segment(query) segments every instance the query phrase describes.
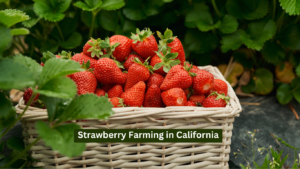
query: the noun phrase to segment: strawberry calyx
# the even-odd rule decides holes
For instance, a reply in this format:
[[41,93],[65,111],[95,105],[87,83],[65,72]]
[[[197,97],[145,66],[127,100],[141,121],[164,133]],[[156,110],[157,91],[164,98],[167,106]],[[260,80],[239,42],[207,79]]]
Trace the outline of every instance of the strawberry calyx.
[[124,100],[122,98],[118,98],[119,102],[118,107],[126,107],[126,104],[124,104]]
[[147,61],[151,58],[149,57],[147,58],[144,63],[140,61],[136,56],[133,61],[134,62],[141,65],[145,67],[149,70],[149,72],[153,74],[154,72],[153,73],[154,70],[152,66],[148,64],[150,63]]
[[215,100],[217,100],[221,99],[225,100],[226,104],[228,104],[228,102],[230,99],[230,97],[229,96],[225,96],[225,94],[224,93],[220,94],[215,91],[213,91],[208,97],[213,95],[217,95],[217,96]]
[[56,57],[52,52],[48,51],[49,52],[45,52],[43,53],[43,57],[41,58],[41,62],[44,63],[48,60],[51,59],[56,58]]
[[131,39],[135,40],[132,42],[135,43],[138,41],[142,42],[143,41],[149,37],[153,34],[151,30],[149,29],[151,28],[145,28],[145,29],[141,31],[137,28],[136,30],[136,34],[132,33]]
[[91,57],[93,58],[95,57],[100,58],[101,56],[102,54],[103,56],[103,51],[104,47],[103,49],[101,45],[100,46],[101,40],[100,38],[95,39],[91,38],[91,41],[86,42],[91,46],[87,51],[87,52],[91,52]]
[[72,56],[72,52],[62,51],[63,52],[57,54],[62,58],[60,59],[70,59],[71,61]]
[[82,63],[81,68],[85,70],[93,73],[93,69],[89,68],[90,66],[90,62],[89,59],[86,63],[84,62]]
[[196,73],[190,72],[190,71],[193,67],[193,66],[192,62],[189,66],[188,64],[190,63],[186,62],[185,61],[183,68],[184,66],[184,69],[188,72],[191,77],[193,77],[197,75]]
[[108,36],[107,38],[104,39],[106,40],[101,40],[100,44],[101,48],[105,49],[106,53],[107,54],[102,55],[102,57],[113,58],[114,60],[117,59],[113,56],[113,52],[117,46],[121,45],[120,44],[119,42],[115,43],[112,45],[110,44],[110,40]]
[[173,42],[176,37],[175,35],[173,38],[173,32],[169,29],[167,28],[163,36],[158,30],[157,33],[158,37],[160,38],[158,47],[159,51],[163,51],[163,53],[169,49],[171,49],[167,44],[171,43],[172,42]]
[[155,64],[156,65],[152,68],[155,70],[156,70],[160,69],[163,65],[163,68],[164,72],[168,73],[171,68],[172,67],[181,63],[181,61],[175,58],[179,55],[178,54],[177,52],[175,53],[170,53],[170,50],[167,50],[165,54],[163,52],[163,56],[160,52],[157,52],[155,51],[157,55],[161,60],[162,58],[162,62]]

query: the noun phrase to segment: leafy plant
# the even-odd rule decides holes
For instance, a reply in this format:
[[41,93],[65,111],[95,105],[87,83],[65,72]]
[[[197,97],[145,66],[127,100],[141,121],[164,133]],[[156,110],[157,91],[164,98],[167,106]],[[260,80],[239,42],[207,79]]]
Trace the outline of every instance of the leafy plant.
[[[16,111],[4,93],[0,91],[1,108],[1,112],[0,116],[1,120],[1,124],[0,129],[7,128],[1,133],[1,137],[5,135],[16,123],[22,117],[37,94],[40,93],[40,98],[46,106],[48,114],[48,122],[40,121],[36,122],[36,128],[39,135],[35,140],[24,148],[18,143],[14,143],[19,140],[8,140],[7,143],[8,147],[14,150],[15,157],[3,166],[4,168],[9,166],[19,159],[28,160],[25,154],[31,147],[41,139],[43,139],[46,145],[50,146],[54,150],[58,150],[62,154],[71,157],[80,155],[85,149],[85,143],[76,143],[76,147],[73,140],[74,130],[80,128],[76,123],[68,123],[73,120],[92,118],[97,119],[106,119],[113,113],[111,109],[113,107],[106,97],[99,97],[93,94],[88,94],[77,96],[77,88],[74,82],[65,76],[76,72],[82,71],[80,63],[70,60],[53,58],[46,61],[43,67],[30,58],[22,55],[17,55],[10,58],[4,58],[0,59],[1,70],[0,75],[0,90],[21,89],[26,87],[30,87],[33,89],[33,93],[29,101],[21,114],[16,119]],[[27,165],[26,161],[23,165]]]

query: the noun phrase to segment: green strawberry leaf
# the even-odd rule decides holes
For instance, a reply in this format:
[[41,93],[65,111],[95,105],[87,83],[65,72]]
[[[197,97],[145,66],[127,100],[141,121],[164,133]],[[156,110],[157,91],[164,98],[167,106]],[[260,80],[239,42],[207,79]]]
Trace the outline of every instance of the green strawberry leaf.
[[48,59],[50,60],[46,61],[40,76],[39,82],[39,86],[43,87],[42,86],[52,79],[59,77],[64,76],[81,71],[83,71],[83,69],[81,69],[81,65],[79,63],[72,60],[69,60],[54,58],[52,59]]
[[118,20],[118,16],[117,12],[113,11],[101,11],[99,15],[100,15],[99,20],[99,22],[104,29],[108,31],[116,31],[116,30],[119,25]]
[[15,36],[16,35],[26,35],[30,33],[30,31],[28,29],[24,28],[14,28],[16,29],[11,29],[10,33],[12,33],[10,34]]
[[291,91],[292,89],[290,85],[288,84],[281,84],[277,89],[277,95],[276,93],[277,100],[278,100],[280,104],[284,105],[290,102],[293,98],[293,93]]
[[264,68],[260,68],[256,70],[254,74],[254,79],[256,86],[255,93],[263,95],[269,94],[273,89],[273,74],[268,70]]
[[18,137],[13,137],[9,138],[6,142],[7,147],[13,150],[17,150],[15,151],[20,152],[25,149],[24,143],[22,139]]
[[146,14],[141,7],[142,6],[142,2],[139,0],[129,0],[126,4],[123,9],[123,13],[128,19],[137,21],[138,20],[142,20],[147,18],[147,15]]
[[300,1],[298,0],[279,0],[280,4],[281,7],[290,15],[299,15],[300,13]]
[[261,53],[263,57],[266,61],[275,65],[277,65],[282,61],[283,61],[286,55],[285,51],[283,49],[280,45],[275,42],[267,41],[261,51]]
[[225,53],[229,51],[230,50],[234,50],[238,49],[242,45],[242,41],[241,38],[240,38],[243,31],[243,30],[240,29],[238,30],[237,31],[233,33],[222,37],[221,44],[221,49],[223,53]]
[[[207,7],[206,5],[197,3],[195,4],[193,4],[193,8],[191,10],[187,11],[186,15],[185,16],[185,26],[189,27],[190,28],[196,28],[197,24],[196,26],[197,21],[201,19],[201,14],[204,13],[200,10],[204,10],[203,8]],[[206,10],[208,10],[207,8]]]
[[242,0],[244,1],[236,0],[228,0],[226,3],[226,8],[229,14],[239,19],[245,19],[252,20],[262,18],[268,13],[269,1],[267,0]]
[[44,0],[34,0],[34,10],[37,15],[45,19],[46,20],[53,22],[57,22],[63,19],[65,15],[62,13],[64,12],[69,8],[71,1],[72,0],[66,0],[62,1],[60,0],[50,0],[52,1]]
[[293,79],[291,83],[292,90],[291,90],[293,95],[298,102],[300,103],[300,79],[299,77],[294,79]]
[[112,106],[108,99],[104,97],[98,97],[97,95],[91,94],[86,94],[78,96],[71,101],[60,116],[59,115],[58,123],[61,122],[71,120],[86,119],[90,118],[95,119],[106,119],[114,113],[112,110]]
[[41,53],[47,52],[49,51],[53,53],[56,53],[59,47],[59,43],[56,41],[52,39],[48,39],[47,41],[42,42],[40,50]]
[[47,146],[49,146],[54,150],[58,150],[60,154],[70,157],[73,157],[81,155],[83,151],[84,151],[86,147],[86,143],[74,143],[74,130],[76,129],[80,129],[80,126],[77,125],[73,123],[61,125],[55,128],[50,128],[49,125],[44,122],[40,121],[36,122],[36,128],[39,135],[43,140]]
[[295,24],[292,24],[289,26],[281,32],[278,36],[278,37],[276,36],[282,45],[293,50],[299,50],[300,48],[300,31],[299,26]]
[[7,117],[1,116],[0,117],[0,130],[2,131],[4,128],[9,127],[15,122],[17,116],[15,110],[10,112],[7,114]]
[[81,34],[77,32],[73,32],[65,41],[61,42],[60,41],[60,46],[66,49],[72,49],[77,47],[81,44],[82,40],[82,38]]
[[85,11],[92,11],[96,9],[102,5],[102,1],[100,0],[84,0],[85,2],[86,3],[79,1],[75,2],[73,5],[79,8],[80,8]]
[[[89,27],[93,27],[92,26],[93,20],[92,22],[93,14],[91,12],[87,11],[82,11],[81,15],[81,19],[84,24]],[[100,16],[98,13],[95,18],[94,24],[94,28],[96,28],[100,27],[101,23],[100,22]]]
[[5,95],[4,93],[0,92],[0,105],[1,111],[0,118],[6,118],[10,116],[8,115],[15,113],[15,111],[16,111],[11,102]]
[[38,78],[28,67],[24,65],[14,61],[14,60],[10,58],[6,58],[1,60],[0,61],[0,89],[4,90],[15,89],[22,89],[26,87],[36,86],[37,78]]
[[[57,77],[55,78],[51,78],[53,79],[49,80],[38,89],[33,89],[33,90],[42,95],[48,96],[51,97],[55,97],[60,98],[67,99],[71,98],[75,96],[77,92],[77,87],[74,81],[67,77]],[[55,59],[50,59],[53,60]]]
[[185,43],[187,47],[186,49],[197,53],[204,53],[210,51],[214,49],[218,46],[218,39],[211,33],[206,33],[193,29],[191,29],[187,31],[187,32],[184,39],[184,43]]
[[31,5],[27,5],[20,8],[19,9],[26,13],[30,18],[29,20],[26,20],[21,23],[25,26],[25,27],[30,28],[35,25],[36,25],[36,24],[41,18],[42,17],[38,17],[35,13],[33,8],[33,4]]
[[14,61],[25,66],[29,68],[32,73],[35,74],[36,77],[40,77],[39,76],[42,71],[43,67],[38,63],[34,60],[28,57],[22,55],[22,54],[18,54],[13,57]]
[[124,0],[103,0],[103,4],[101,5],[101,9],[106,10],[116,10],[122,8],[125,4]]
[[42,18],[38,17],[35,17],[37,18],[32,18],[26,21],[23,21],[22,23],[25,27],[30,28],[37,24],[37,22]]
[[45,105],[46,109],[47,107],[48,119],[50,123],[57,119],[61,113],[60,112],[64,111],[64,109],[67,104],[67,100],[65,99],[58,98],[54,97],[49,97],[44,95],[40,95],[39,97]]
[[208,7],[204,4],[199,4],[199,7],[197,9],[199,10],[199,14],[198,19],[196,22],[198,29],[204,32],[214,29],[219,28],[221,24],[221,22],[219,21],[215,23],[214,22]]
[[249,24],[248,27],[247,31],[242,33],[241,35],[241,39],[245,45],[249,48],[260,51],[266,41],[270,39],[275,35],[276,31],[276,25],[274,21],[270,20],[267,20],[263,19],[265,20],[254,21]]
[[227,34],[232,33],[236,31],[238,27],[238,23],[236,18],[230,15],[226,15],[222,18],[221,22],[221,26],[220,24],[219,30],[223,33]]
[[0,33],[1,31],[0,37],[1,41],[0,39],[0,58],[2,57],[2,53],[6,50],[11,43],[13,38],[13,37],[10,32],[10,29],[7,28],[1,24],[0,25]]
[[0,22],[2,23],[8,27],[10,27],[15,24],[29,19],[31,18],[22,11],[17,10],[13,9],[5,9],[7,10],[0,11],[0,19],[1,17]]

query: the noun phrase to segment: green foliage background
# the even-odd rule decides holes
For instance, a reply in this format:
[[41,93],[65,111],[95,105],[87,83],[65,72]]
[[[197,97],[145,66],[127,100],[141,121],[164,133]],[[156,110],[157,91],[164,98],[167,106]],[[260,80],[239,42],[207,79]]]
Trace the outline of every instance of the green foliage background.
[[[184,46],[187,59],[195,64],[200,66],[210,64],[214,65],[227,64],[231,58],[243,65],[244,69],[250,71],[251,77],[250,83],[241,87],[244,93],[252,93],[264,95],[277,91],[277,98],[281,104],[286,104],[294,98],[300,102],[300,79],[296,76],[300,75],[299,58],[300,40],[299,16],[300,12],[299,0],[175,0],[67,0],[61,1],[57,0],[1,0],[0,10],[15,9],[19,11],[0,11],[1,32],[0,55],[5,56],[13,55],[14,50],[18,50],[23,54],[31,57],[39,62],[43,52],[51,51],[57,53],[63,50],[69,50],[80,53],[85,42],[91,37],[103,39],[114,34],[119,34],[127,36],[137,28],[142,29],[148,27],[153,31],[158,31],[162,32],[167,28],[171,29],[176,36],[181,40]],[[279,67],[282,72],[287,64],[292,66],[291,70],[293,81],[286,82],[275,78],[275,66]],[[6,19],[19,19],[14,26],[7,24]]]

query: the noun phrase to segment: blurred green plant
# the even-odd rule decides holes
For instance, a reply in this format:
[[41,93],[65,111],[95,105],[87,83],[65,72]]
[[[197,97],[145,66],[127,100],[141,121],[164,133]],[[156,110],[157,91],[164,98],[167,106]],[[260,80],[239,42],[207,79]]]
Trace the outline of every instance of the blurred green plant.
[[[19,53],[26,55],[40,62],[43,52],[49,51],[53,53],[66,49],[81,53],[83,44],[92,37],[103,39],[116,33],[130,37],[130,33],[135,31],[135,29],[149,27],[153,30],[163,31],[167,28],[172,29],[175,35],[183,41],[187,59],[200,66],[211,64],[216,65],[227,64],[231,58],[241,65],[250,77],[242,83],[236,80],[232,85],[241,88],[240,92],[265,95],[276,91],[279,103],[287,104],[294,98],[300,103],[300,82],[299,78],[300,72],[300,58],[299,54],[300,44],[300,30],[298,21],[300,17],[300,7],[295,4],[296,0],[205,0],[183,0],[179,1],[167,0],[69,0],[62,1],[55,0],[1,0],[0,10],[0,39],[0,56],[4,57]],[[240,77],[240,73],[237,77],[230,77],[230,71],[228,79]],[[228,70],[232,69],[230,63]]]

